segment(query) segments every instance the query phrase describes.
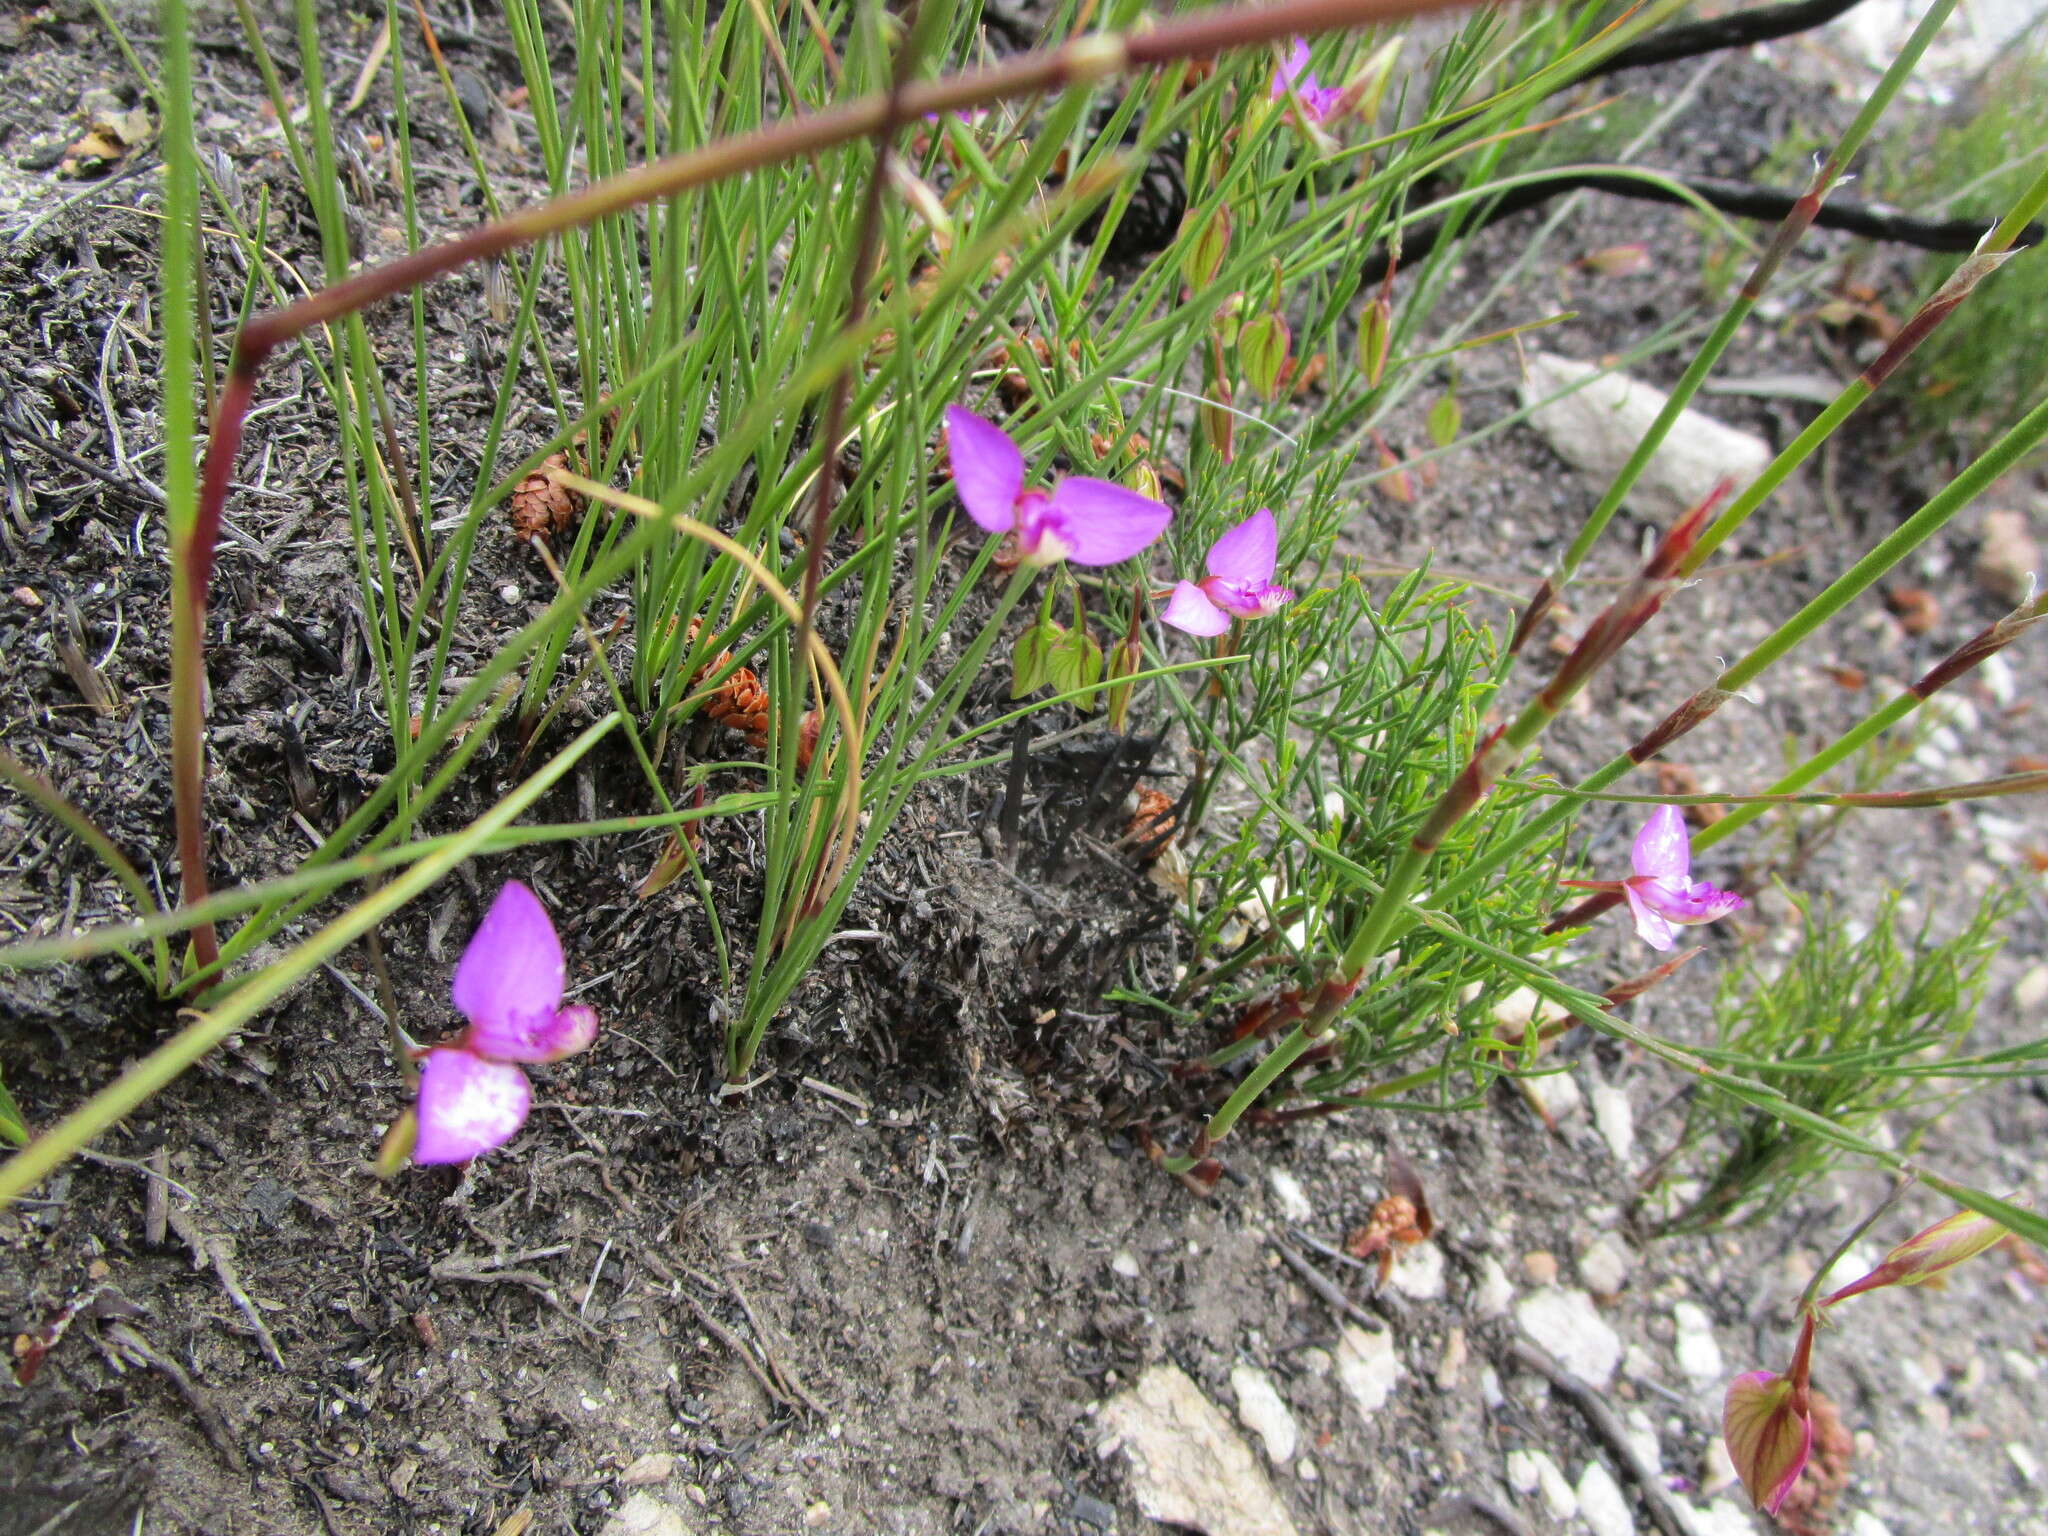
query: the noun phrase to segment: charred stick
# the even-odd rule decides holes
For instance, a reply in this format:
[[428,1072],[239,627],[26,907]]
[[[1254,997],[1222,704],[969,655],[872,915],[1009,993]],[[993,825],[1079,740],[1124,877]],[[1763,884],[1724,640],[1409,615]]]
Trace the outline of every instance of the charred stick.
[[1817,28],[1852,10],[1860,0],[1794,0],[1790,3],[1751,8],[1723,16],[1670,26],[1622,49],[1577,77],[1572,83],[1634,69],[1740,48]]
[[[1696,200],[1724,213],[1741,218],[1784,220],[1810,195],[1720,179],[1670,177],[1659,183],[1620,171],[1561,170],[1548,179],[1519,186],[1500,195],[1478,216],[1460,220],[1456,232],[1462,237],[1573,192],[1594,191],[1634,200],[1689,206]],[[1809,218],[1791,238],[1795,241],[1809,227],[1835,230],[1931,252],[1966,253],[1974,250],[1993,221],[1986,219],[1927,220],[1906,215],[1881,206],[1830,200],[1808,207]],[[1404,236],[1400,260],[1410,265],[1427,256],[1446,235],[1446,221],[1433,221]],[[1381,282],[1393,265],[1392,253],[1383,249],[1369,256],[1361,271],[1361,283]],[[2030,245],[2043,239],[2043,226],[2037,222],[2026,225],[2021,236]]]

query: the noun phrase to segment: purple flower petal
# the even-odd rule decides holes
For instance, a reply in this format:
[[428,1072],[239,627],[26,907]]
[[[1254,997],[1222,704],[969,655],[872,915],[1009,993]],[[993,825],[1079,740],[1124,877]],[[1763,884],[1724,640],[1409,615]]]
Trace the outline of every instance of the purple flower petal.
[[1625,882],[1623,889],[1633,915],[1638,936],[1655,950],[1668,951],[1675,945],[1675,930],[1663,916],[1646,902],[1636,881]]
[[987,533],[1005,533],[1017,525],[1017,505],[1024,483],[1024,460],[1012,439],[1000,428],[960,406],[948,406],[945,415],[946,440],[958,495],[973,521]]
[[1309,75],[1298,90],[1306,114],[1310,122],[1318,124],[1325,123],[1337,113],[1343,97],[1343,89],[1339,86],[1321,87],[1313,75]]
[[1069,477],[1056,484],[1043,526],[1064,547],[1064,557],[1082,566],[1115,565],[1141,552],[1162,534],[1173,516],[1170,507],[1114,483],[1088,477]]
[[1644,903],[1670,923],[1689,925],[1715,921],[1745,907],[1747,902],[1736,893],[1721,890],[1706,882],[1640,879],[1630,884],[1639,891]]
[[519,1066],[484,1059],[461,1047],[442,1047],[429,1051],[421,1063],[417,1137],[412,1154],[414,1162],[421,1165],[462,1163],[504,1144],[520,1129],[531,1107],[531,1085]]
[[1219,537],[1210,547],[1207,557],[1207,570],[1212,577],[1231,582],[1263,586],[1270,583],[1275,571],[1277,558],[1277,526],[1272,511],[1261,509]]
[[555,1015],[549,1030],[543,1032],[534,1042],[537,1047],[546,1051],[546,1055],[513,1059],[543,1062],[557,1061],[585,1050],[592,1044],[599,1029],[599,1020],[596,1011],[587,1005],[576,1004],[563,1008]]
[[1633,865],[1636,876],[1679,882],[1687,881],[1689,873],[1689,835],[1682,813],[1673,805],[1659,805],[1652,812],[1633,844]]
[[1298,80],[1310,61],[1310,48],[1304,39],[1296,37],[1292,43],[1281,65],[1276,69],[1271,88],[1271,98],[1275,100],[1283,99],[1287,96],[1289,87]]
[[541,902],[526,885],[513,880],[503,887],[463,953],[455,972],[452,989],[454,1006],[472,1025],[466,1044],[482,1056],[501,1061],[549,1059],[544,1040],[551,1036],[562,997],[566,971],[563,953],[554,926]]
[[1188,633],[1200,636],[1214,636],[1224,634],[1230,628],[1231,618],[1194,583],[1183,580],[1177,584],[1169,601],[1161,616],[1163,622]]

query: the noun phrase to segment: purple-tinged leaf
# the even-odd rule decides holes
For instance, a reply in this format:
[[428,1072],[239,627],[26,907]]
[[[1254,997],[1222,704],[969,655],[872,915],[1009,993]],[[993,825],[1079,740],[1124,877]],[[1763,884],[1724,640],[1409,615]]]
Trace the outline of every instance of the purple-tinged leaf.
[[1812,1417],[1797,1411],[1793,1383],[1789,1378],[1758,1370],[1738,1377],[1731,1385],[1724,1400],[1723,1433],[1727,1451],[1753,1503],[1775,1517],[1810,1457],[1813,1437]]

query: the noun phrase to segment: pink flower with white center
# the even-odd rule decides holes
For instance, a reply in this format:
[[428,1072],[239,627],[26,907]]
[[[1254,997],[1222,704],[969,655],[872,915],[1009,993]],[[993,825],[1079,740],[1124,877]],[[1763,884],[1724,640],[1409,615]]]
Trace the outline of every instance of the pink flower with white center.
[[1296,38],[1273,78],[1270,95],[1273,100],[1286,100],[1291,88],[1309,122],[1320,125],[1336,114],[1342,94],[1342,87],[1323,87],[1313,72],[1309,71],[1310,48],[1304,39]]
[[1229,628],[1233,618],[1255,619],[1271,615],[1295,599],[1295,591],[1272,583],[1277,561],[1277,525],[1272,511],[1263,508],[1219,537],[1210,547],[1206,560],[1208,575],[1202,582],[1179,581],[1161,617],[1165,623],[1198,636],[1219,636]]
[[1163,533],[1173,514],[1165,504],[1110,482],[1083,476],[1062,477],[1049,492],[1024,489],[1025,461],[1013,440],[1000,428],[958,405],[947,407],[945,426],[947,447],[959,496],[973,522],[991,534],[1013,533],[1024,563],[1038,567],[1068,560],[1083,566],[1113,566],[1141,552]]
[[567,968],[558,935],[544,907],[528,886],[513,880],[502,888],[457,964],[452,987],[454,1007],[469,1020],[469,1027],[455,1043],[430,1049],[422,1059],[413,1160],[421,1164],[461,1163],[502,1145],[518,1131],[531,1108],[531,1085],[518,1063],[550,1063],[590,1046],[599,1027],[595,1011],[584,1005],[561,1006]]
[[1744,897],[1689,878],[1690,838],[1681,812],[1672,805],[1660,805],[1654,810],[1634,842],[1632,854],[1634,877],[1620,881],[1566,881],[1570,887],[1622,893],[1630,905],[1639,937],[1656,950],[1669,951],[1675,944],[1675,926],[1703,924],[1726,916],[1747,906]]

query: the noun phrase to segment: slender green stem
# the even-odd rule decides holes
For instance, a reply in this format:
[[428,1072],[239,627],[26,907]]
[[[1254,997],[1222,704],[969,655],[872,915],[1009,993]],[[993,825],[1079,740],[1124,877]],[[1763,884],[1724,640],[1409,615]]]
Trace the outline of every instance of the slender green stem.
[[302,978],[420,895],[522,813],[620,722],[611,714],[592,725],[444,847],[372,893],[274,963],[262,969],[218,1006],[199,1012],[172,1037],[0,1166],[0,1209],[22,1195],[56,1167],[172,1081],[232,1033],[245,1026]]

